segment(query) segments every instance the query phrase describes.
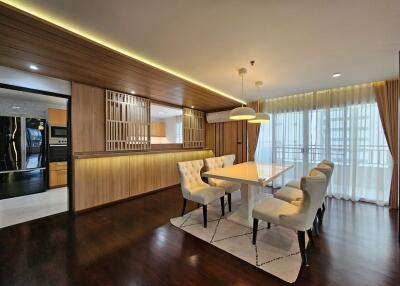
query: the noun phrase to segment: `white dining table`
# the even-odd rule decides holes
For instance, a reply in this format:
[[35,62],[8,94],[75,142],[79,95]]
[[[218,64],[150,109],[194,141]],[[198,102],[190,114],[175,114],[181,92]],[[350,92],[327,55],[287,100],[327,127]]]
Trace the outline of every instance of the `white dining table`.
[[275,164],[269,164],[253,162],[246,162],[238,164],[211,170],[202,174],[205,177],[237,182],[241,184],[241,204],[238,210],[237,210],[227,217],[227,219],[248,227],[252,227],[253,220],[252,215],[252,211],[256,203],[263,198],[263,188],[269,183],[295,166],[291,165]]

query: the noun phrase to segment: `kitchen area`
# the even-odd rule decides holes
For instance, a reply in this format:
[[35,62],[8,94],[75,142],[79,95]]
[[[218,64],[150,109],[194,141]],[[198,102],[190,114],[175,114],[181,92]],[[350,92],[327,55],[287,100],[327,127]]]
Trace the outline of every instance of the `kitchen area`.
[[68,119],[67,110],[68,98],[59,97],[47,92],[42,93],[34,89],[11,86],[11,88],[0,88],[0,228],[30,220],[39,218],[68,210],[68,128]]

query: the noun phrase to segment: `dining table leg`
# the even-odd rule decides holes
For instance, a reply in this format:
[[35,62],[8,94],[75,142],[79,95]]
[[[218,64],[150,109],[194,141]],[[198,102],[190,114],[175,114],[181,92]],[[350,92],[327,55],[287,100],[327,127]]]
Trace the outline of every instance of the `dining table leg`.
[[256,203],[261,199],[262,193],[262,186],[256,186],[252,185],[242,184],[240,189],[241,195],[241,203],[239,209],[227,217],[227,219],[234,222],[248,227],[252,227],[253,223],[252,211]]

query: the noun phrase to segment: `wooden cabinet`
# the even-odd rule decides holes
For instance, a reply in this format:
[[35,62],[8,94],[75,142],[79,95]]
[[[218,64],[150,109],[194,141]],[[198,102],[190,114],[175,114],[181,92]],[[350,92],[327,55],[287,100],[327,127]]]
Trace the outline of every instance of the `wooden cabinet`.
[[67,125],[67,112],[66,110],[50,108],[48,110],[48,124],[51,125]]
[[212,150],[188,150],[186,151],[155,152],[147,151],[141,154],[133,154],[116,156],[98,157],[90,158],[90,155],[79,158],[79,154],[74,160],[74,210],[79,211],[126,198],[132,197],[178,184],[179,184],[179,177],[177,169],[177,162],[203,159],[213,157]]
[[67,185],[67,162],[53,162],[49,163],[49,187],[52,188],[58,187],[62,187]]
[[164,122],[154,121],[152,122],[151,123],[151,137],[166,137],[165,123]]

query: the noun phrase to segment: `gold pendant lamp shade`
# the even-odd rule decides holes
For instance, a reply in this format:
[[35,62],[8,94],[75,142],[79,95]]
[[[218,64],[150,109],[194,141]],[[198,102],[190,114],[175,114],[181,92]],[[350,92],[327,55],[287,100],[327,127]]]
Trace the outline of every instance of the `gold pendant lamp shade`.
[[[256,113],[252,108],[248,107],[246,107],[242,105],[243,106],[231,110],[229,118],[232,120],[247,120],[256,118]],[[244,94],[243,82],[244,74],[248,73],[246,68],[242,68],[240,69],[239,70],[239,75],[241,76],[242,80],[242,99]]]

